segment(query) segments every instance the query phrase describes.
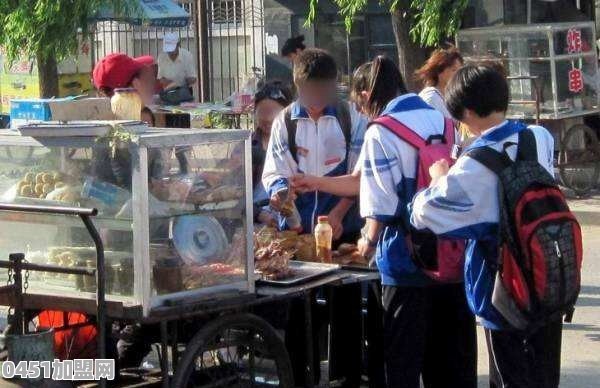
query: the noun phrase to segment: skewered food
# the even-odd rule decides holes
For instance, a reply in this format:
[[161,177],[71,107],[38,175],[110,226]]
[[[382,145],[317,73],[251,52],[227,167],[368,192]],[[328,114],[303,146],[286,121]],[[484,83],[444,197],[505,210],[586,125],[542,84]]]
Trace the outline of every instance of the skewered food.
[[214,264],[202,265],[197,265],[193,264],[184,266],[182,270],[183,276],[184,289],[194,289],[213,286],[231,282],[236,278],[244,276],[244,269],[227,264],[221,263],[212,263]]
[[289,261],[293,258],[296,251],[294,248],[288,248],[289,244],[286,244],[285,240],[272,238],[273,232],[272,228],[263,228],[254,234],[254,245],[255,269],[263,278],[271,280],[280,280],[291,276],[292,274],[289,268]]
[[356,245],[352,244],[341,244],[338,248],[338,250],[333,252],[332,255],[333,262],[338,264],[345,265],[353,264],[360,265],[368,266],[370,262],[366,258],[359,253]]

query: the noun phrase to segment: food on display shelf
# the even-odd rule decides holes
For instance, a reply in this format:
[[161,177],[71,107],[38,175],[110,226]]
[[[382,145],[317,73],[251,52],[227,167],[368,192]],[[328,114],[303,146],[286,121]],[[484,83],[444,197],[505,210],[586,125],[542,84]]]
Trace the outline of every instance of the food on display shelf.
[[190,264],[184,265],[182,269],[184,289],[188,290],[214,286],[229,283],[238,278],[242,278],[245,274],[244,269],[224,263],[213,263],[204,265]]
[[244,193],[241,187],[228,185],[218,186],[219,187],[204,190],[196,193],[192,193],[190,197],[194,203],[203,204],[223,202],[233,200],[239,199],[243,197]]
[[289,266],[289,262],[294,256],[296,252],[295,246],[291,249],[284,239],[272,239],[272,228],[263,228],[255,233],[254,253],[255,261],[255,269],[264,279],[273,280],[281,280],[293,276]]
[[334,263],[342,265],[349,265],[351,264],[367,266],[369,265],[369,260],[360,254],[356,245],[352,244],[341,244],[336,251],[332,252],[332,258]]
[[298,239],[296,257],[299,261],[312,262],[316,260],[316,250],[315,248],[316,244],[314,235],[310,234],[299,235]]
[[16,185],[16,195],[21,197],[45,199],[66,202],[77,202],[80,198],[78,188],[69,186],[65,182],[65,177],[59,172],[37,172],[39,173],[28,172],[23,177]]

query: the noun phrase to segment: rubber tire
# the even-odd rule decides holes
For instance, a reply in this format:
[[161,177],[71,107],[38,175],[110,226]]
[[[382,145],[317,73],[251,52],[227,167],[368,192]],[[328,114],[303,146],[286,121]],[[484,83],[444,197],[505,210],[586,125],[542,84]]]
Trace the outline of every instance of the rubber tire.
[[[563,185],[572,190],[579,196],[584,196],[597,186],[600,175],[600,145],[597,136],[593,130],[586,125],[582,124],[577,124],[569,128],[561,143],[561,147],[558,160],[558,166],[559,176]],[[587,187],[574,187],[566,183],[571,180],[567,179],[569,172],[566,167],[561,166],[561,161],[565,159],[566,146],[571,137],[576,136],[579,131],[583,131],[593,142],[593,150],[598,158],[597,162],[594,169],[591,181]]]
[[274,328],[264,320],[252,314],[244,314],[224,315],[213,320],[207,324],[190,340],[182,357],[177,366],[172,384],[172,388],[185,388],[191,373],[190,367],[192,367],[199,351],[204,349],[206,341],[211,339],[228,328],[233,327],[249,328],[261,334],[264,340],[266,345],[271,351],[276,363],[280,382],[279,387],[284,388],[294,388],[294,381],[290,358],[283,342],[278,336]]

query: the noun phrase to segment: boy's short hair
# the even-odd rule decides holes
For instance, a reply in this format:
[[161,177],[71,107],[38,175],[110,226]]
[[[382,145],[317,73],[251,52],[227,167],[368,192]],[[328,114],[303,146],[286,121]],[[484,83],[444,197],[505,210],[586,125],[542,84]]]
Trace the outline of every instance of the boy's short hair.
[[474,65],[467,65],[459,69],[449,83],[446,89],[446,104],[449,111],[453,117],[459,120],[463,119],[465,109],[471,110],[481,117],[485,117],[495,112],[506,112],[509,100],[509,89],[506,78],[496,70],[488,66]]
[[311,48],[303,51],[299,54],[294,63],[294,83],[300,83],[306,81],[328,81],[337,79],[337,66],[333,57],[325,50]]

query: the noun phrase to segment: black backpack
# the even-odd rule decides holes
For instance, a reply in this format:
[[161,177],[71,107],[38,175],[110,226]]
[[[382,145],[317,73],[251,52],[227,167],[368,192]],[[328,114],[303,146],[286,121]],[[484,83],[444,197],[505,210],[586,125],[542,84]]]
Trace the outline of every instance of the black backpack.
[[499,251],[496,259],[487,262],[497,272],[492,297],[492,305],[512,327],[519,330],[532,331],[552,320],[567,315],[569,321],[580,290],[582,255],[582,238],[580,226],[568,206],[564,196],[551,174],[539,163],[535,136],[530,129],[524,129],[519,132],[517,156],[513,163],[505,150],[515,143],[506,143],[502,153],[486,146],[474,149],[466,154],[495,173],[499,180]]
[[[336,112],[336,117],[339,123],[345,139],[346,147],[346,158],[348,155],[351,143],[351,136],[352,126],[349,103],[339,100],[338,101],[335,106]],[[291,118],[292,109],[293,103],[284,109],[284,118],[287,130],[288,138],[288,144],[289,150],[294,160],[298,163],[296,139],[297,122]]]

